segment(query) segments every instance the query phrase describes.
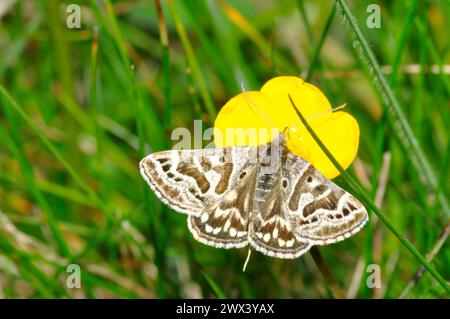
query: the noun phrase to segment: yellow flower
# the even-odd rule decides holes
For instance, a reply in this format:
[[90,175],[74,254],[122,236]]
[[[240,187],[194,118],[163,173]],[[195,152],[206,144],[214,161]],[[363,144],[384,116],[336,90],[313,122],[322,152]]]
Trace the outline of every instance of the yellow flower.
[[[340,174],[301,122],[288,98],[288,93],[314,131],[344,169],[348,167],[356,157],[359,141],[359,127],[357,121],[349,114],[341,111],[331,112],[331,105],[323,93],[315,86],[305,82],[297,77],[283,76],[271,79],[264,85],[260,91],[251,91],[239,94],[228,101],[220,111],[215,121],[214,132],[215,143],[217,147],[244,145],[257,145],[268,142],[275,137],[263,132],[269,132],[271,128],[275,128],[282,133],[287,127],[292,128],[287,135],[287,145],[290,151],[308,161],[325,176],[330,179]],[[239,134],[231,134],[233,129],[250,129],[260,129],[257,138],[251,138],[251,135]]]

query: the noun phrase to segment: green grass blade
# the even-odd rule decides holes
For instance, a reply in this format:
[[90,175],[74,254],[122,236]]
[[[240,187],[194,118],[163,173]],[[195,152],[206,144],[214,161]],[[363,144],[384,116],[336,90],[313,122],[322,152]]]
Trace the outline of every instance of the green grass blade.
[[215,118],[216,114],[216,110],[211,96],[202,73],[194,52],[194,50],[188,37],[186,31],[176,8],[173,0],[168,0],[168,5],[179,37],[186,54],[189,64],[192,70],[192,73],[198,87],[204,104],[211,121]]
[[35,177],[33,167],[26,158],[21,149],[17,140],[19,135],[17,131],[10,135],[0,123],[0,140],[9,146],[11,152],[19,164],[24,175],[26,183],[29,187],[32,194],[38,203],[47,219],[51,232],[59,250],[64,257],[71,257],[71,251],[57,224],[57,218],[54,211],[41,191],[38,186]]
[[210,275],[205,272],[207,271],[202,271],[202,273],[208,283],[212,289],[219,299],[226,299],[226,295],[225,294],[220,288],[218,284],[214,281]]
[[398,42],[397,48],[396,49],[394,58],[392,64],[392,72],[389,78],[389,82],[391,86],[395,86],[397,82],[398,71],[401,61],[402,55],[406,46],[407,41],[409,32],[413,23],[415,16],[417,12],[417,8],[419,0],[413,0],[412,4],[409,7],[406,18],[406,21],[402,29],[402,33]]
[[171,100],[171,88],[170,65],[169,40],[167,28],[164,17],[161,5],[160,0],[154,0],[155,5],[158,17],[158,23],[160,38],[161,46],[162,64],[164,79],[164,88],[163,88],[165,99],[165,107],[164,122],[164,126],[167,132],[171,127],[172,123]]
[[[46,146],[53,155],[59,161],[81,189],[85,191],[91,199],[98,207],[103,208],[105,212],[109,212],[105,205],[93,190],[82,178],[77,172],[75,168],[73,168],[59,151],[56,147],[48,138],[42,130],[31,118],[24,110],[10,95],[1,83],[0,85],[0,95],[6,100],[8,105],[12,107],[14,110],[37,135]],[[6,104],[2,104],[5,109],[7,106]]]
[[[330,28],[336,12],[336,7],[337,6],[333,5],[332,9],[327,19],[325,26],[317,44],[314,50],[309,67],[308,66],[307,74],[305,78],[307,82],[311,79],[313,72],[316,68],[319,63],[320,52],[321,52],[323,45],[328,34],[330,30]],[[306,18],[305,16],[305,20],[306,22]]]
[[347,27],[351,34],[354,48],[357,50],[358,54],[364,65],[369,71],[371,78],[374,83],[393,122],[393,128],[400,142],[405,150],[405,153],[411,162],[422,183],[427,187],[430,194],[438,194],[439,201],[445,213],[450,217],[450,211],[448,201],[444,195],[438,188],[438,183],[434,173],[422,149],[401,109],[399,104],[390,87],[382,73],[379,65],[369,45],[347,3],[345,0],[336,0],[338,11],[342,18],[343,22]]
[[367,207],[373,211],[378,217],[394,235],[412,254],[430,273],[440,284],[445,289],[450,293],[450,287],[445,280],[426,260],[420,253],[407,239],[407,238],[400,233],[389,220],[385,214],[373,203],[370,197],[354,178],[346,172],[319,138],[309,124],[295,105],[290,95],[289,98],[301,121],[311,135],[322,150],[340,173],[345,180],[361,197],[361,199]]

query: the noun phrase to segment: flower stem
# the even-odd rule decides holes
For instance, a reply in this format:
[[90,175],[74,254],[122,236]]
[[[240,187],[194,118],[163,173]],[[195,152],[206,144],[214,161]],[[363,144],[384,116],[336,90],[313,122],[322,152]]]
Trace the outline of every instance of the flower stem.
[[331,292],[336,299],[345,299],[344,293],[328,267],[317,246],[314,246],[310,249],[310,253],[316,265],[326,281]]

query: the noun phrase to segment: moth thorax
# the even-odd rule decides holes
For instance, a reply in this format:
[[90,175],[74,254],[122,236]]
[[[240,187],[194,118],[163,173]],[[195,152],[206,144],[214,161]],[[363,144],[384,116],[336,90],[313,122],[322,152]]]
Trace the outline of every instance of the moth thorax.
[[255,195],[255,207],[258,211],[260,207],[265,200],[266,200],[269,193],[272,188],[276,178],[276,174],[263,173],[258,176],[256,184]]

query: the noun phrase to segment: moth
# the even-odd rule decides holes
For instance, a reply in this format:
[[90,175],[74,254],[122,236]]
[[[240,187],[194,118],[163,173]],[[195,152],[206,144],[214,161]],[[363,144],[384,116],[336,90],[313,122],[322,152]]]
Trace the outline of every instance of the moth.
[[368,220],[366,209],[356,198],[336,185],[325,177],[307,161],[291,152],[286,145],[286,132],[279,134],[269,143],[258,146],[240,146],[210,149],[190,150],[170,150],[150,154],[140,162],[140,172],[156,195],[171,208],[178,212],[187,214],[188,227],[195,239],[204,244],[219,248],[240,248],[248,246],[268,256],[280,258],[296,258],[308,251],[314,245],[325,245],[342,241],[359,231]]

